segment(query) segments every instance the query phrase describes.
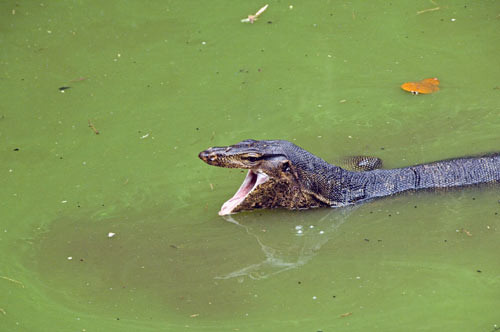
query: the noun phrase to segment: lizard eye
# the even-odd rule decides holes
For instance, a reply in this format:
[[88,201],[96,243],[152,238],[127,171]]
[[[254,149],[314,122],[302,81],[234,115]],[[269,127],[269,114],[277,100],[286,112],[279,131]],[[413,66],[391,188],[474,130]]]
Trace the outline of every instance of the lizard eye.
[[244,155],[243,158],[244,159],[248,161],[253,163],[258,161],[264,158],[263,157],[263,156],[257,153],[248,153]]
[[251,156],[247,156],[245,159],[251,162],[255,162],[261,159],[261,157]]

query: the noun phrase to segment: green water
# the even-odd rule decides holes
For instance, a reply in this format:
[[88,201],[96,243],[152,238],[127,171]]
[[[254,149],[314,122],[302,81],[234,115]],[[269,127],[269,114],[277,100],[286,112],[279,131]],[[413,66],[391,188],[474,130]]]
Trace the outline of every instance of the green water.
[[[500,193],[498,187],[472,188],[447,192],[408,194],[376,201],[349,209],[301,211],[258,211],[220,218],[216,211],[236,191],[244,176],[240,171],[210,167],[198,160],[197,153],[210,146],[233,144],[245,138],[288,139],[329,161],[348,155],[365,154],[381,157],[389,168],[490,151],[499,151],[500,4],[496,1],[269,1],[269,8],[254,25],[239,22],[266,2],[232,1],[4,1],[0,3],[0,143],[0,331],[494,331],[500,324]],[[400,83],[438,76],[442,90],[432,95],[414,96],[399,89]],[[89,120],[101,134],[93,133]]]

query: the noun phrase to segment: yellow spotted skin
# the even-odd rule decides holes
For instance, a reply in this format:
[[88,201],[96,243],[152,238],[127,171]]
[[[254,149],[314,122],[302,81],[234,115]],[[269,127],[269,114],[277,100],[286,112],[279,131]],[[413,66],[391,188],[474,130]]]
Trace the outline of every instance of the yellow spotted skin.
[[369,171],[382,168],[383,164],[382,160],[380,158],[369,156],[350,156],[343,158],[340,162],[340,166],[348,170],[357,171],[359,172],[364,171]]

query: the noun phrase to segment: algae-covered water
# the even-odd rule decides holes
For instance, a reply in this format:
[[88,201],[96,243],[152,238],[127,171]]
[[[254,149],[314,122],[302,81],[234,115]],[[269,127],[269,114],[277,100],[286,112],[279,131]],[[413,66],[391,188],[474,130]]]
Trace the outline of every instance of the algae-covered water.
[[[378,155],[388,168],[500,150],[500,68],[499,1],[269,1],[269,7],[254,24],[239,22],[267,3],[251,1],[189,1],[4,1],[0,3],[0,214],[0,331],[494,331],[500,329],[500,191],[498,186],[399,195],[350,208],[301,211],[254,211],[221,218],[217,213],[222,203],[235,192],[245,175],[239,170],[210,167],[197,158],[198,152],[212,146],[233,144],[244,139],[288,139],[330,162],[348,155]],[[439,77],[441,90],[433,94],[414,96],[398,88],[403,82]]]

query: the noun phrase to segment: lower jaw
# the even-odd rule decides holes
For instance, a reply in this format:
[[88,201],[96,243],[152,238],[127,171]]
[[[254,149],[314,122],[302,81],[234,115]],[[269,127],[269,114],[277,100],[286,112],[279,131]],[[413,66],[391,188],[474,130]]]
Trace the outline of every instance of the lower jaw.
[[[236,193],[232,198],[225,202],[218,214],[222,216],[232,214],[240,211],[239,206],[252,191],[259,185],[267,181],[269,178],[266,174],[262,173],[256,173],[251,170],[249,170],[245,179],[240,187]],[[244,187],[251,185],[253,186],[249,189]],[[242,197],[237,197],[240,193]],[[243,190],[244,194],[239,192]]]

